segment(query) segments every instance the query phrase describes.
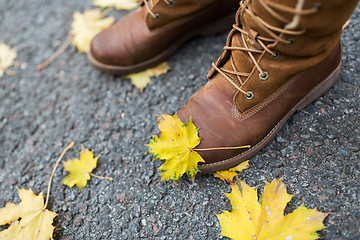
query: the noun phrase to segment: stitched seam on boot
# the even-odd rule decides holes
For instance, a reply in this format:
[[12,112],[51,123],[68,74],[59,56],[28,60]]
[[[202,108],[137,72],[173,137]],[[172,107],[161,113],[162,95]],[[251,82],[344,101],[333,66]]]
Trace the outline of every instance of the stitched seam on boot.
[[[281,121],[279,121],[269,133],[259,142],[255,145],[253,146],[249,149],[237,155],[232,157],[218,162],[206,164],[202,164],[202,166],[210,166],[225,163],[241,156],[244,155],[249,152],[256,148],[256,147],[264,142],[278,127]],[[316,89],[320,84],[321,86],[321,82],[316,85],[316,86],[312,88],[312,90]],[[302,71],[302,73],[298,73],[298,74],[294,76],[294,80],[296,76],[299,75],[298,79],[303,73]]]
[[241,121],[241,120],[245,120],[253,115],[262,109],[277,98],[278,97],[287,89],[298,79],[302,76],[303,72],[296,74],[293,78],[279,89],[274,93],[253,108],[243,113],[233,114],[233,117]]

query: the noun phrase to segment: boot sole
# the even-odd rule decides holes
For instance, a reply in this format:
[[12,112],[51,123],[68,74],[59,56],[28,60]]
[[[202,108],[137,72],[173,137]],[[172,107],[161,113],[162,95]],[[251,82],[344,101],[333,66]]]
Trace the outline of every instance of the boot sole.
[[172,44],[172,45],[156,56],[148,60],[134,65],[128,66],[122,66],[110,65],[102,63],[97,60],[92,56],[91,52],[88,52],[87,55],[89,62],[97,69],[104,72],[115,75],[124,75],[138,72],[143,71],[149,68],[154,67],[161,63],[172,55],[181,46],[186,42],[195,37],[198,36],[204,37],[217,34],[223,32],[230,29],[231,25],[234,21],[234,14],[231,15],[205,26],[201,28],[191,32]]
[[200,172],[206,174],[210,174],[220,170],[228,169],[237,165],[246,160],[247,160],[255,155],[275,138],[276,135],[281,128],[291,116],[293,114],[297,111],[300,111],[323,95],[333,86],[334,86],[340,77],[340,73],[341,63],[339,63],[335,70],[323,81],[315,87],[296,105],[286,114],[270,132],[270,133],[257,144],[246,151],[234,157],[219,162],[207,164],[203,164],[199,165]]

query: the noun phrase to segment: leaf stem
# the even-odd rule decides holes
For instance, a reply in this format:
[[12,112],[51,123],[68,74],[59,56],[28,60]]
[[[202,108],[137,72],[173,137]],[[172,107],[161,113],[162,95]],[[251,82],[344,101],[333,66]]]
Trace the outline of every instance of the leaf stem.
[[16,72],[8,69],[5,69],[4,71],[7,75],[12,76],[16,75]]
[[45,68],[46,67],[62,53],[64,52],[67,47],[68,47],[71,42],[72,38],[71,34],[65,41],[61,47],[52,55],[42,63],[41,64],[37,66],[37,70],[41,70]]
[[114,179],[110,177],[104,177],[96,175],[92,173],[88,173],[92,176],[98,178],[112,181]]
[[352,22],[351,18],[350,20],[349,18],[344,25],[343,24],[342,30],[346,29]]
[[192,150],[196,151],[203,151],[218,150],[231,150],[238,149],[249,148],[252,146],[248,145],[243,145],[245,146],[231,147],[225,147],[213,148],[209,148],[198,149],[196,148]]
[[53,177],[58,166],[58,165],[65,154],[74,144],[74,142],[71,142],[62,152],[57,161],[54,167],[50,177],[47,191],[46,199],[45,204],[43,208],[43,210],[47,208],[48,201],[50,193],[51,185]]
[[42,221],[44,213],[44,211],[41,211],[41,214],[39,224],[37,231],[36,238],[34,239],[38,239],[38,238],[40,231]]
[[111,14],[109,13],[113,10],[112,6],[111,8],[105,8],[102,12],[102,17],[105,17],[109,14]]
[[23,226],[24,227],[26,227],[34,218],[38,216],[38,214],[42,213],[43,211],[43,209],[39,209],[41,210],[37,209],[34,211],[37,211],[32,218],[27,221]]

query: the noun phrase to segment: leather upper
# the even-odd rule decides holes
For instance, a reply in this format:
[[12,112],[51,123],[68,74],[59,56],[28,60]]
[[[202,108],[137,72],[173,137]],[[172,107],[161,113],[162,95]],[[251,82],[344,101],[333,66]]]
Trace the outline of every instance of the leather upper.
[[173,41],[184,41],[199,34],[203,28],[211,27],[212,22],[223,18],[235,12],[239,4],[237,0],[229,0],[225,2],[218,0],[194,1],[195,0],[175,1],[175,5],[172,7],[167,6],[164,1],[157,1],[152,9],[154,13],[160,14],[160,19],[156,22],[143,5],[122,18],[113,25],[96,36],[93,40],[91,46],[91,53],[94,58],[101,63],[118,66],[129,66],[146,61],[162,53],[166,49],[172,46]]
[[[194,95],[189,100],[178,112],[179,117],[184,123],[191,117],[196,127],[200,128],[199,135],[202,139],[197,148],[232,147],[242,146],[246,145],[255,146],[269,133],[290,110],[318,84],[323,80],[339,65],[341,57],[339,44],[327,58],[320,63],[287,79],[277,90],[268,95],[264,100],[243,112],[239,111],[235,101],[238,97],[242,97],[222,76],[218,74]],[[246,149],[239,149],[237,150],[224,150],[204,151],[198,152],[208,163],[219,162],[228,159],[246,151]]]
[[[293,30],[298,31],[304,29],[303,33],[295,36],[283,34],[279,35],[284,39],[294,37],[297,43],[293,46],[277,42],[266,46],[280,53],[280,57],[274,60],[265,49],[253,55],[260,67],[270,75],[265,81],[259,78],[259,71],[246,51],[225,50],[214,65],[221,69],[248,73],[247,77],[242,77],[241,92],[222,74],[213,66],[208,75],[209,82],[189,99],[187,103],[179,110],[178,115],[183,122],[187,122],[190,115],[196,127],[200,128],[199,135],[202,139],[198,149],[229,147],[235,147],[250,145],[253,149],[260,144],[277,129],[277,126],[293,112],[299,102],[303,99],[316,87],[328,78],[340,65],[341,55],[341,50],[339,42],[342,31],[341,27],[346,21],[357,4],[357,0],[346,1],[342,0],[328,1],[324,0],[320,1],[310,0],[304,2],[303,9],[312,8],[320,2],[321,6],[316,13],[294,18],[291,14],[282,14],[283,18],[288,18],[289,22],[285,23],[272,16],[257,0],[243,1],[250,2],[250,10],[257,16],[272,26],[280,28],[286,28],[286,24],[297,24]],[[244,41],[249,48],[256,50],[264,49],[254,40],[259,36],[267,38],[273,37],[246,10],[243,16],[239,16],[242,9],[239,9],[236,18],[237,26],[242,27],[248,33],[247,37],[234,28],[230,33],[227,40],[227,46],[245,48]],[[207,164],[226,162],[247,151],[247,149],[239,149],[235,150],[224,150],[198,151]],[[273,2],[289,7],[295,7],[298,1],[294,0],[287,1],[281,0],[274,0]],[[238,81],[236,75],[225,73],[233,83]],[[247,100],[243,92],[249,92],[253,92],[253,98]],[[328,24],[332,20],[337,23]]]

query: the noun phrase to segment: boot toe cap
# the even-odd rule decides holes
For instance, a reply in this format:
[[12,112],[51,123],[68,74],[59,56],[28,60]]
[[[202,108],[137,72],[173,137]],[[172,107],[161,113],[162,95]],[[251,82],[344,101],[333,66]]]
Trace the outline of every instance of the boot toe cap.
[[[218,148],[228,148],[228,149],[205,151],[199,151],[199,153],[205,161],[205,165],[210,165],[225,161],[246,151],[248,149],[244,148],[238,149],[239,146],[249,145],[249,136],[238,133],[242,127],[232,115],[233,104],[228,104],[232,102],[231,93],[231,88],[225,89],[228,91],[219,91],[219,88],[212,86],[205,86],[200,91],[193,95],[185,105],[185,106],[178,111],[179,118],[185,123],[191,117],[196,127],[199,127],[199,137],[202,138],[200,144],[196,147],[201,149]],[[228,168],[225,165],[224,168]],[[232,149],[231,147],[236,147]]]
[[91,57],[102,64],[119,66],[127,64],[125,60],[127,54],[121,48],[122,42],[121,44],[121,39],[114,39],[114,37],[109,30],[104,30],[104,31],[95,36],[91,43],[90,51]]

